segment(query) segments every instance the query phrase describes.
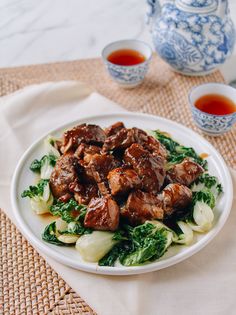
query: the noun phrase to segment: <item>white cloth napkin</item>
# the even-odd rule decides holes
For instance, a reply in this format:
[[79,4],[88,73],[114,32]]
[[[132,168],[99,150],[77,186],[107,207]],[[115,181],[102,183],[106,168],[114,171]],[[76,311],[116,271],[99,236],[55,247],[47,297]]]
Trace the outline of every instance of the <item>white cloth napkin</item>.
[[[235,292],[236,282],[236,203],[234,199],[234,207],[224,228],[214,240],[199,253],[179,264],[163,270],[142,275],[132,276],[115,277],[91,274],[72,269],[61,264],[41,253],[46,260],[79,295],[100,315],[152,315],[156,314],[165,315],[180,314],[203,315],[220,314],[235,314],[236,306]],[[0,207],[4,209],[9,217],[14,221],[9,196],[11,177],[20,156],[35,139],[46,132],[69,121],[89,115],[124,110],[118,105],[96,93],[86,86],[78,82],[71,82],[47,83],[28,87],[13,94],[0,99]],[[232,171],[234,182],[234,197],[236,194],[236,172]]]

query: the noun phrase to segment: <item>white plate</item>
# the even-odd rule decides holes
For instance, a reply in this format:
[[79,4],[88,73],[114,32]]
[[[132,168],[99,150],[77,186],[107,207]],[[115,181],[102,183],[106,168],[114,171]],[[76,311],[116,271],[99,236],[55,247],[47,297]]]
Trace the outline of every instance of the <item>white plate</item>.
[[218,202],[215,211],[214,227],[207,234],[199,234],[195,233],[195,238],[194,243],[190,246],[172,246],[163,257],[157,261],[142,266],[128,267],[123,266],[109,267],[101,267],[94,263],[84,262],[77,251],[73,248],[55,246],[42,241],[41,236],[46,224],[52,221],[52,216],[38,216],[31,210],[28,198],[21,198],[22,191],[35,182],[35,176],[29,169],[30,163],[36,158],[42,157],[44,153],[43,142],[45,135],[33,144],[24,154],[18,164],[13,177],[11,189],[11,198],[15,217],[22,232],[31,243],[47,255],[64,264],[80,270],[94,273],[114,275],[126,275],[143,273],[161,269],[175,264],[191,256],[207,245],[216,235],[222,228],[230,212],[232,204],[233,194],[232,182],[229,171],[221,155],[203,138],[196,133],[189,129],[172,121],[160,117],[135,113],[119,113],[106,115],[89,117],[75,121],[51,132],[53,136],[61,136],[64,130],[81,123],[91,123],[106,127],[117,121],[123,121],[127,127],[138,127],[144,129],[158,129],[170,133],[174,139],[186,146],[192,146],[199,153],[205,153],[209,154],[208,161],[209,169],[209,173],[218,177],[223,186],[224,193]]

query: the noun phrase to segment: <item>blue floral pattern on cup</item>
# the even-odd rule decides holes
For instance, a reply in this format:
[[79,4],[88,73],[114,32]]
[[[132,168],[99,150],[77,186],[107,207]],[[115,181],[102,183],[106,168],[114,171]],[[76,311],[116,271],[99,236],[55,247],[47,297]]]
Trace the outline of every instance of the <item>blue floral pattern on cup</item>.
[[113,64],[107,61],[106,64],[107,69],[110,74],[114,80],[121,84],[130,85],[137,85],[142,82],[148,70],[148,67],[149,61],[145,61],[144,63],[133,66],[126,66],[126,67]]
[[[196,103],[198,99],[205,95],[214,94],[216,93],[230,99],[235,103],[236,97],[236,89],[228,85],[220,83],[206,83],[194,87],[190,90],[189,95],[189,103],[193,118],[196,125],[206,133],[213,135],[218,135],[226,132],[230,130],[236,121],[236,111],[232,111],[230,114],[220,115],[213,114],[207,113],[203,111],[196,107]],[[218,104],[219,105],[215,105],[219,107],[222,105]]]
[[[162,9],[156,17],[152,10],[149,14],[153,16],[152,36],[155,48],[159,55],[177,71],[191,75],[201,75],[211,72],[226,61],[232,54],[235,42],[235,31],[232,20],[229,17],[228,0],[219,0],[215,4],[215,0],[179,0],[179,3],[188,3],[189,10],[182,10],[181,7],[177,6],[175,1],[163,5]],[[219,11],[209,12],[204,10],[199,13],[194,12],[190,7],[199,8],[203,8],[212,5],[219,3],[221,3],[224,18],[216,13]],[[148,0],[149,6],[159,6],[158,1]]]
[[217,0],[181,0],[179,1],[185,5],[191,6],[197,8],[207,7],[211,6],[215,4],[217,5]]
[[236,121],[236,113],[235,113],[228,115],[223,116],[206,114],[200,111],[196,108],[193,106],[192,108],[192,112],[193,118],[200,129],[201,129],[207,133],[214,135],[217,135],[229,131],[232,126]]

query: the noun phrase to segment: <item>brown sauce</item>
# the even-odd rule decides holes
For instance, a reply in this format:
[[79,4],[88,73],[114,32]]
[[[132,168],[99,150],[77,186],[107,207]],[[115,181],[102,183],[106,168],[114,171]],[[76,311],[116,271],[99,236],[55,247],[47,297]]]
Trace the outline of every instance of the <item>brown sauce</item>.
[[200,156],[202,159],[207,159],[205,158],[209,157],[209,154],[205,153],[201,153]]
[[229,98],[222,95],[214,94],[208,94],[210,95],[205,95],[199,98],[195,103],[195,107],[204,112],[209,114],[218,115],[224,115],[231,114],[235,112],[236,112],[236,106],[234,102],[230,99]]
[[146,59],[144,55],[139,52],[135,50],[127,49],[120,49],[122,50],[117,50],[111,53],[107,58],[108,61],[114,64],[118,65],[127,66],[131,66],[139,64],[145,61]]

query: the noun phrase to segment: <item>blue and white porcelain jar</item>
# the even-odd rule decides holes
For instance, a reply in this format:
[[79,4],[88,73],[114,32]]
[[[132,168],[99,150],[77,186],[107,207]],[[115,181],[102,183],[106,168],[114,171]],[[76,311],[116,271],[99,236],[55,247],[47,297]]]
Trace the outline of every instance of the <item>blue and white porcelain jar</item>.
[[160,57],[166,61],[175,71],[188,75],[204,75],[212,72],[225,62],[232,54],[235,42],[235,31],[234,26],[229,14],[228,0],[164,0],[162,8],[158,0],[148,0],[149,8],[148,16],[152,21],[152,35],[155,48]]

